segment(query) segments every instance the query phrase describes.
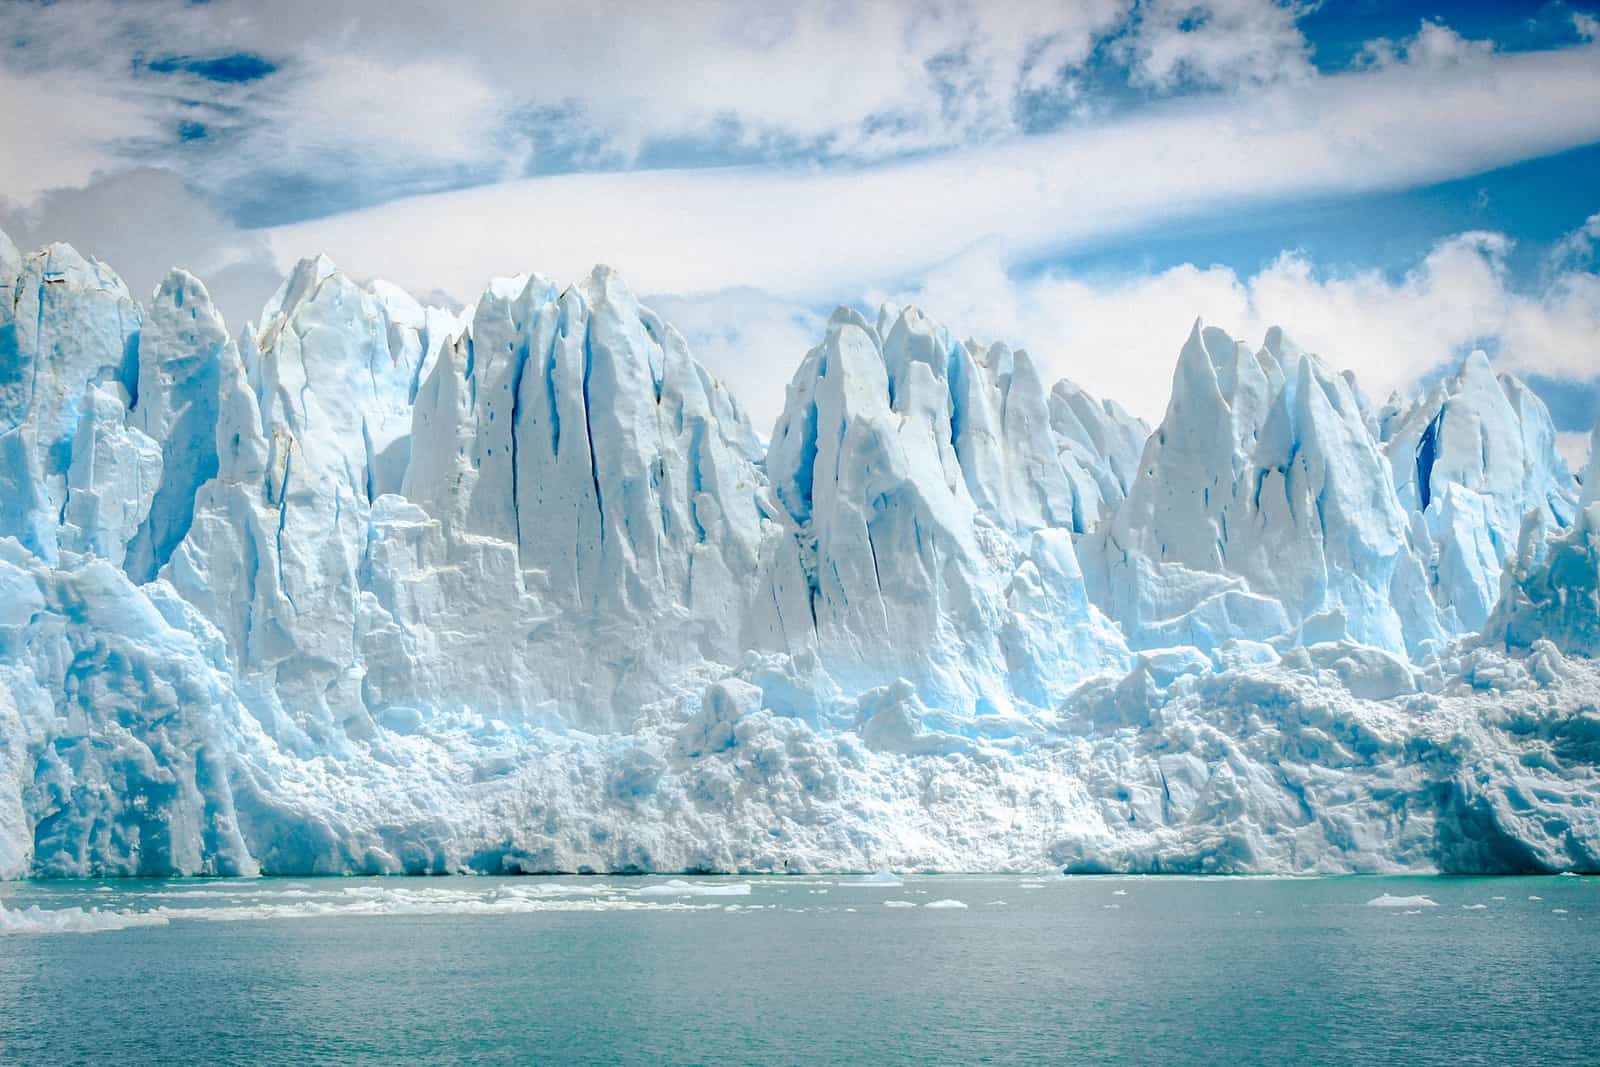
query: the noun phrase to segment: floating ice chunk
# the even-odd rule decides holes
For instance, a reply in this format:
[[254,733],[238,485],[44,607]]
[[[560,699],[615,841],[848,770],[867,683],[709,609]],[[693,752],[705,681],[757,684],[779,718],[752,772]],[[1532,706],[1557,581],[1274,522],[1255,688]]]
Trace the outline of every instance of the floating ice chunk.
[[904,885],[903,881],[891,872],[886,870],[854,879],[841,879],[837,884],[841,887],[870,888],[895,888]]
[[1472,904],[1462,904],[1462,910],[1483,910],[1488,907],[1486,904],[1478,903]]
[[967,909],[969,905],[959,900],[946,898],[929,902],[923,905],[924,908],[931,909]]
[[0,904],[0,934],[82,933],[120,930],[138,926],[164,925],[169,921],[164,914],[123,911],[108,911],[75,907],[55,909],[42,909],[35,905],[13,911]]
[[1385,893],[1368,901],[1367,907],[1399,908],[1437,907],[1437,902],[1426,895],[1397,896]]
[[646,897],[687,896],[711,897],[734,896],[749,896],[751,888],[748,883],[723,884],[719,883],[697,883],[674,879],[664,883],[646,886],[638,890],[636,895]]
[[1113,892],[1113,896],[1127,896],[1127,891],[1122,889],[1118,889]]
[[890,900],[884,902],[884,906],[891,908],[914,908],[917,906],[914,902],[902,900]]

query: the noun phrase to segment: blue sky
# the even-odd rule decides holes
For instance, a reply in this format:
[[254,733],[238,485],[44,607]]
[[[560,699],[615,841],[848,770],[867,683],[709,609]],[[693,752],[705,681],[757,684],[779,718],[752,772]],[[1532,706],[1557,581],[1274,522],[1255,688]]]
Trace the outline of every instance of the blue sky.
[[535,270],[568,281],[598,259],[612,263],[684,330],[699,355],[769,422],[791,372],[834,303],[917,302],[961,332],[1027,345],[1048,369],[1159,418],[1175,353],[1196,315],[1252,340],[1275,321],[1337,365],[1353,367],[1375,399],[1429,380],[1476,345],[1537,386],[1576,457],[1600,408],[1600,43],[1600,4],[1230,0],[1105,0],[987,5],[951,0],[810,4],[385,5],[341,0],[0,3],[0,143],[0,224],[22,243],[64,238],[108,260],[140,291],[175,264],[202,275],[235,325],[252,316],[294,258],[324,250],[358,276],[381,275],[435,299],[470,303],[489,276]]

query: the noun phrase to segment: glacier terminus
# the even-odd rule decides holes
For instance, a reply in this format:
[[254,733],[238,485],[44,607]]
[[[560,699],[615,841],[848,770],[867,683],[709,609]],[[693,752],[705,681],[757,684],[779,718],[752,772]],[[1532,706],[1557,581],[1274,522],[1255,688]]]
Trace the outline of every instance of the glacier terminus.
[[1046,383],[1026,351],[960,340],[916,307],[837,311],[796,369],[770,435],[693,356],[681,335],[604,266],[566,288],[537,275],[494,279],[465,312],[425,306],[395,285],[355,280],[324,257],[302,260],[258,318],[235,334],[197,278],[177,269],[143,302],[105,265],[59,243],[25,254],[0,234],[0,876],[975,870],[1208,873],[1600,871],[1600,456],[1575,476],[1539,397],[1477,352],[1421,395],[1371,404],[1356,381],[1272,329],[1258,348],[1198,322],[1178,353],[1169,407],[1155,428],[1068,382]]

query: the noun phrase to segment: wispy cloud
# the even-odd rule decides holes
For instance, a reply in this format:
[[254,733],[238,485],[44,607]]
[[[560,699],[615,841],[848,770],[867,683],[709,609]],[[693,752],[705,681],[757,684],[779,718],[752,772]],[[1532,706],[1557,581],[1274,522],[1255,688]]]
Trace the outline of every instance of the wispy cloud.
[[[220,203],[251,214],[275,175],[286,192],[343,181],[363,204],[423,189],[671,157],[751,161],[864,162],[987,143],[1096,118],[1136,100],[1180,91],[1251,88],[1310,78],[1309,47],[1296,22],[1308,6],[1265,0],[1020,0],[996,6],[972,0],[831,0],[820,4],[599,2],[577,6],[492,0],[463,5],[380,5],[358,0],[283,0],[267,6],[240,0],[148,0],[139,4],[73,0],[65,3],[11,5],[0,51],[0,75],[53,94],[44,113],[30,113],[25,143],[52,164],[8,179],[4,192],[20,199],[129,161],[174,167]],[[349,206],[334,196],[311,212]]]
[[1600,139],[1600,50],[1584,48],[1536,54],[1486,56],[1439,72],[1400,65],[1235,95],[1178,101],[1152,111],[1054,134],[872,167],[812,169],[733,168],[552,176],[416,198],[273,231],[271,239],[282,263],[317,248],[363,272],[388,272],[403,284],[474,295],[486,273],[532,269],[574,278],[596,260],[610,262],[648,291],[693,292],[748,285],[789,296],[829,297],[911,277],[979,242],[992,242],[1009,264],[1182,218],[1264,200],[1400,188],[1458,177]]

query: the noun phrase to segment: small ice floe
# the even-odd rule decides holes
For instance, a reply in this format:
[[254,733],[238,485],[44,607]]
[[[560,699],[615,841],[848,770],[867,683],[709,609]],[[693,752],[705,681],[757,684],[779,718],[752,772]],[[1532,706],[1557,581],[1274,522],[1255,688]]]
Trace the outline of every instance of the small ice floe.
[[853,879],[840,879],[836,884],[841,887],[870,888],[895,888],[903,885],[902,880],[890,871],[885,870]]
[[985,906],[1004,906],[1008,903],[1004,900],[994,900],[985,902]]
[[1542,901],[1544,897],[1537,895],[1531,895],[1526,898],[1530,901]]
[[726,896],[748,896],[751,890],[749,883],[696,883],[674,879],[664,883],[646,886],[637,890],[636,895],[644,897],[687,896],[709,897]]
[[1122,889],[1118,889],[1113,892],[1113,896],[1127,896],[1127,891]]
[[931,901],[923,905],[926,909],[967,909],[969,905],[959,900],[947,898]]
[[1492,896],[1490,900],[1497,901],[1504,901],[1508,898],[1502,895],[1498,895],[1496,896]]
[[166,925],[168,921],[166,915],[126,911],[106,911],[76,907],[56,909],[41,909],[35,905],[13,911],[0,904],[0,935],[11,934],[83,933],[121,930],[137,926]]
[[1564,915],[1568,914],[1568,909],[1562,908],[1552,908],[1552,914]]
[[1020,888],[1032,890],[1044,888],[1044,882],[1028,881],[1020,883]]
[[1102,905],[1104,910],[1120,910],[1120,904],[1114,903]]
[[1487,909],[1488,905],[1481,903],[1475,903],[1471,904],[1464,904],[1461,906],[1463,910],[1482,910]]
[[895,908],[914,908],[917,906],[914,902],[902,900],[890,900],[884,902],[884,907]]
[[1394,908],[1411,908],[1436,907],[1438,903],[1425,895],[1398,896],[1385,893],[1368,901],[1367,906],[1371,907]]

